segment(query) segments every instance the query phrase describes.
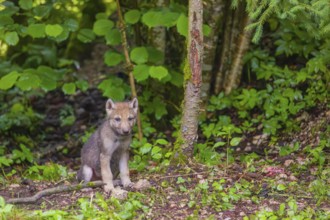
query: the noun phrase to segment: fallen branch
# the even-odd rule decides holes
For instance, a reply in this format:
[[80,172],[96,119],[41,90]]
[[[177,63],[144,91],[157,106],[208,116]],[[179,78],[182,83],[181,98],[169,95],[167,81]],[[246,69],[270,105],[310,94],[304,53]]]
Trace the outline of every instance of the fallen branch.
[[[72,185],[63,185],[43,190],[30,197],[16,198],[9,199],[5,202],[8,203],[15,204],[30,203],[34,203],[42,197],[58,193],[66,192],[83,189],[84,188],[94,188],[99,187],[104,185],[105,184],[101,181],[92,181],[94,182],[83,183]],[[120,185],[120,181],[116,179],[113,183],[115,187],[116,186]]]

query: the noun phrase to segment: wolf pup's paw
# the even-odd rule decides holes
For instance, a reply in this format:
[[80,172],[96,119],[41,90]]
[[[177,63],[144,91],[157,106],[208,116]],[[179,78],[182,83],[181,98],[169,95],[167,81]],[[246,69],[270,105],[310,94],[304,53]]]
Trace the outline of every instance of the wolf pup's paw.
[[122,183],[124,188],[132,188],[134,185],[134,183],[130,181],[127,181]]
[[113,189],[111,193],[111,197],[112,196],[120,200],[126,199],[128,194],[129,193],[125,190],[123,190],[117,187],[118,188]]
[[109,184],[105,184],[107,185],[104,185],[104,190],[107,194],[108,193],[114,190],[114,186]]

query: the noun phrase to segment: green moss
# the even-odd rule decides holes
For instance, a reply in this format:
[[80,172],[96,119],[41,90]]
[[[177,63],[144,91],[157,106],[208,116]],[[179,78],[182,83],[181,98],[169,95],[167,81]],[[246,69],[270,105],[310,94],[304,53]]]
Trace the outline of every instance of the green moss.
[[173,155],[171,159],[171,165],[174,165],[187,164],[188,160],[187,156],[184,154],[183,153],[182,148],[184,141],[182,137],[181,130],[180,130],[177,138],[174,144],[174,150]]
[[184,62],[184,71],[183,69],[184,73],[184,82],[188,81],[189,80],[190,80],[192,73],[191,75],[191,70],[189,62],[187,58],[186,58]]

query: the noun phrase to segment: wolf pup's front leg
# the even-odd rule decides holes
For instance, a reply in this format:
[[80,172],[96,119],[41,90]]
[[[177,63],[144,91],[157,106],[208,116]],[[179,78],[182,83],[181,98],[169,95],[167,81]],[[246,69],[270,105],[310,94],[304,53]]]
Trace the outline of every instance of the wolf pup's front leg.
[[132,183],[129,176],[129,168],[128,166],[129,154],[128,150],[123,150],[123,152],[121,154],[119,162],[120,178],[124,187],[131,187],[132,185]]
[[113,179],[113,175],[111,171],[110,165],[111,155],[106,154],[102,153],[100,154],[100,158],[101,174],[103,183],[107,184],[105,185],[104,186],[104,191],[106,192],[110,192],[114,190]]

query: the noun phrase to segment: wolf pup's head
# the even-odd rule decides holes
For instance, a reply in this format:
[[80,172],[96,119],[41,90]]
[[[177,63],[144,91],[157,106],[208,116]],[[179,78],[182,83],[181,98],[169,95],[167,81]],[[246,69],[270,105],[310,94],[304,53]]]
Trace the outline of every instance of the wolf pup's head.
[[107,100],[106,105],[107,118],[110,125],[110,128],[118,135],[123,136],[127,136],[131,134],[134,123],[135,125],[138,109],[138,102],[137,98],[133,98],[132,101],[126,102],[114,102],[110,99]]

